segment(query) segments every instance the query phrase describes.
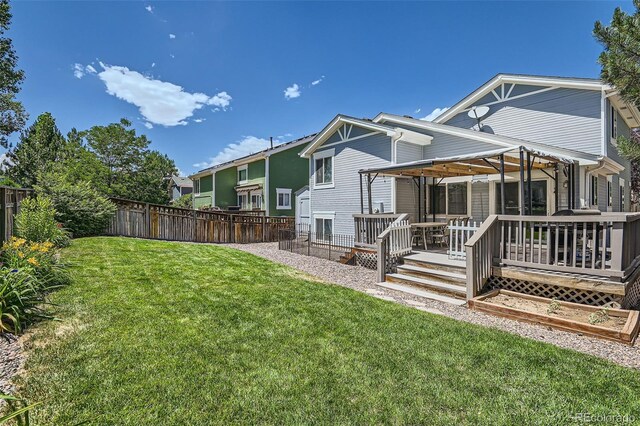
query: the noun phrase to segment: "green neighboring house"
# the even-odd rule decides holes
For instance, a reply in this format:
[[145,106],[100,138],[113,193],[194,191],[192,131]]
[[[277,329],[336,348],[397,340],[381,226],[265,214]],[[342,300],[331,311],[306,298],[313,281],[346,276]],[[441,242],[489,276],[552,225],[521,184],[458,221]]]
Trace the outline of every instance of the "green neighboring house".
[[309,160],[298,155],[316,135],[310,135],[290,142],[284,143],[257,153],[204,169],[190,176],[193,182],[194,208],[213,206],[226,210],[232,208],[243,210],[264,210],[268,216],[295,216],[294,194],[309,183]]

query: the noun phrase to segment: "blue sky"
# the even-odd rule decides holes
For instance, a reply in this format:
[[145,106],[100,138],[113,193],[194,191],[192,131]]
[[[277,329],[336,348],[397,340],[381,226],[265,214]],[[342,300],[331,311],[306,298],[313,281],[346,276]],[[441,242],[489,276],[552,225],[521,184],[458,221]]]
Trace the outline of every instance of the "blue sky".
[[[447,108],[498,72],[567,76],[598,77],[597,57],[601,49],[591,36],[594,20],[609,21],[617,3],[605,2],[406,2],[174,2],[14,2],[11,33],[26,79],[19,97],[30,114],[30,122],[45,110],[53,113],[62,132],[115,122],[124,116],[152,140],[152,147],[168,154],[186,175],[207,165],[264,148],[270,136],[281,142],[319,131],[337,113],[369,118],[382,111],[424,118],[437,108]],[[631,10],[631,2],[625,2],[622,8]]]

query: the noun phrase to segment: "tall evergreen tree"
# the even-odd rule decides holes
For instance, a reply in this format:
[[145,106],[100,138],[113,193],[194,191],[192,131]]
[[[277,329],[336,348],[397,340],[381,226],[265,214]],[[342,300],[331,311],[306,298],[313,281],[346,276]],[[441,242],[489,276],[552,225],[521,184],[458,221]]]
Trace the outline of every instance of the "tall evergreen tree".
[[22,132],[19,143],[7,153],[7,175],[25,187],[32,187],[38,183],[38,173],[50,167],[61,159],[62,152],[65,146],[65,139],[57,127],[53,116],[48,112],[40,115],[31,126]]
[[0,3],[0,146],[7,148],[9,135],[23,128],[27,119],[27,115],[21,103],[16,100],[15,96],[19,93],[21,84],[24,79],[24,71],[17,69],[17,62],[18,58],[12,44],[12,40],[4,35],[9,28],[12,16],[10,12],[10,6],[8,0],[2,0]]

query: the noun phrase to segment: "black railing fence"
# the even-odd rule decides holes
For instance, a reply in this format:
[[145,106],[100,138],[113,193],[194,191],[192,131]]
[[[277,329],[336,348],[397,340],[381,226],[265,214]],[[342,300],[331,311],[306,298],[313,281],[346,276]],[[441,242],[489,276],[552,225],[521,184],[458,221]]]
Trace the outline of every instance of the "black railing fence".
[[278,231],[278,245],[280,250],[288,251],[294,253],[348,263],[351,259],[354,245],[354,237],[350,235],[319,232],[313,232],[311,228],[308,224],[298,224],[295,230],[289,229],[283,229]]

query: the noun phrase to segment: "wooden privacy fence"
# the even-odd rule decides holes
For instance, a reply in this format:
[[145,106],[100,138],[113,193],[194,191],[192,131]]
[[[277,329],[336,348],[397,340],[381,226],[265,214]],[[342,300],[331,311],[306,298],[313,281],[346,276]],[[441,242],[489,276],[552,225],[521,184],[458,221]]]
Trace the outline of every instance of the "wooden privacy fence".
[[14,217],[20,210],[20,205],[24,199],[30,197],[33,193],[32,189],[6,187],[7,186],[0,186],[0,239],[1,237],[3,242],[9,240],[14,234]]
[[278,241],[278,230],[293,229],[294,225],[294,217],[277,217],[237,214],[231,214],[222,212],[194,210],[113,198],[110,200],[117,206],[117,210],[106,231],[106,235],[119,236],[125,236],[163,240],[208,243],[241,243],[274,242]]

